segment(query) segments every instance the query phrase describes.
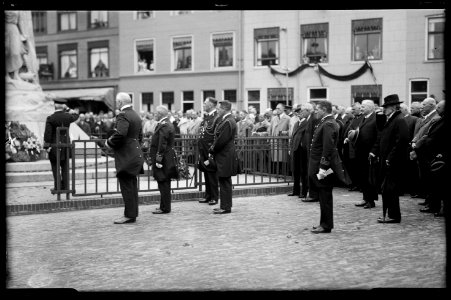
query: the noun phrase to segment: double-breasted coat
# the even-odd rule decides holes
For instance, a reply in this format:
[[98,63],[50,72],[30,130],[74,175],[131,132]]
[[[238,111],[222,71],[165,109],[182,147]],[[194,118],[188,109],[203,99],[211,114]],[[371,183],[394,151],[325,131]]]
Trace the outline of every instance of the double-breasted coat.
[[237,169],[238,165],[235,146],[235,138],[237,131],[237,127],[236,122],[232,115],[227,115],[226,117],[220,116],[214,134],[214,141],[209,151],[212,154],[217,166],[217,177],[226,177],[235,176],[237,173]]
[[346,176],[342,163],[338,153],[337,145],[339,137],[339,126],[333,116],[329,115],[320,120],[313,134],[311,146],[308,172],[309,176],[318,187],[321,187],[325,185],[330,185],[334,182],[330,180],[318,180],[316,176],[318,173],[320,168],[326,170],[331,168],[337,178],[346,184],[349,184],[349,180]]
[[395,111],[391,117],[387,120],[378,135],[377,140],[372,149],[371,152],[378,156],[381,166],[381,179],[384,181],[382,185],[382,192],[389,190],[393,192],[400,187],[401,179],[403,175],[403,169],[406,151],[408,144],[409,131],[406,123],[400,111]]
[[144,173],[143,165],[144,163],[144,158],[141,147],[143,135],[142,137],[141,117],[130,107],[124,109],[117,115],[116,119],[115,128],[112,134],[107,141],[108,145],[114,150],[114,154],[116,171],[116,176],[125,175],[129,175],[136,176]]
[[214,162],[211,158],[208,167],[204,162],[210,159],[208,154],[209,149],[213,143],[214,139],[214,134],[215,128],[217,124],[218,118],[218,112],[214,110],[214,113],[210,115],[206,114],[200,126],[200,137],[198,141],[199,155],[199,161],[198,165],[200,170],[204,172],[216,172],[216,166]]
[[[151,156],[153,175],[156,181],[166,181],[172,179],[178,179],[179,176],[176,153],[174,149],[175,130],[173,125],[167,117],[158,124],[152,137],[149,152],[150,158]],[[162,164],[162,168],[157,168],[156,163]]]

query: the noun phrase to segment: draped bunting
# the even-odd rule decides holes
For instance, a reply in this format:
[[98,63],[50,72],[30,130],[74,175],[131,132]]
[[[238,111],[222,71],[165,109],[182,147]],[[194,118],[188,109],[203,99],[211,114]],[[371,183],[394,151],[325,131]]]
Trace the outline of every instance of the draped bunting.
[[[292,71],[288,72],[288,77],[293,76],[299,73],[305,69],[309,67],[317,68],[319,73],[320,74],[339,81],[347,81],[355,79],[359,77],[364,74],[369,69],[374,79],[374,76],[372,67],[368,61],[366,61],[363,66],[353,73],[348,75],[336,75],[332,74],[325,70],[322,66],[315,64],[303,64],[299,66],[299,67]],[[282,72],[275,69],[271,65],[267,65],[270,69],[271,74],[287,75],[287,72]]]

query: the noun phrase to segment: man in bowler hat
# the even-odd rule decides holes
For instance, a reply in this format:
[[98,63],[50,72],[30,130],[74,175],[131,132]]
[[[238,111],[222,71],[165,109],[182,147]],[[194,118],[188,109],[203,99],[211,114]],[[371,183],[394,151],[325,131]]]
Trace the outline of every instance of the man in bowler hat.
[[116,95],[116,107],[121,111],[116,117],[116,122],[114,131],[110,137],[106,140],[105,145],[108,148],[113,149],[114,153],[116,172],[124,202],[124,216],[114,221],[115,224],[119,224],[134,223],[138,215],[138,193],[137,176],[144,173],[143,167],[144,159],[141,148],[142,140],[142,136],[141,117],[133,110],[132,101],[129,94],[121,92]]
[[383,106],[383,113],[385,117],[385,122],[378,136],[377,140],[369,154],[369,159],[378,159],[380,164],[381,176],[381,183],[383,214],[376,220],[380,223],[400,223],[401,219],[401,215],[399,201],[399,190],[401,186],[401,179],[403,175],[403,170],[405,155],[409,141],[409,133],[407,125],[400,110],[400,101],[397,94],[393,94],[385,97]]

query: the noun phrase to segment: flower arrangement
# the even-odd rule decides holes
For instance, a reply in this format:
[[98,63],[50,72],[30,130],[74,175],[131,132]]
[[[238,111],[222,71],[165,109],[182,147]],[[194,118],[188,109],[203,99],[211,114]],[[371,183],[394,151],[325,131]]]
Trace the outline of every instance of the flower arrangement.
[[41,154],[42,146],[35,136],[25,125],[18,122],[6,122],[5,125],[6,133],[5,146],[6,162],[26,162],[39,160],[41,158]]

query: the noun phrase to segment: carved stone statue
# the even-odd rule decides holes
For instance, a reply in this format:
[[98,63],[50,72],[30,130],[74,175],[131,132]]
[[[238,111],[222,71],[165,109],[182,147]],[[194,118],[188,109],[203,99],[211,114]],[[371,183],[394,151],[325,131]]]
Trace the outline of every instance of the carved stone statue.
[[26,125],[35,135],[41,142],[45,128],[46,117],[54,111],[54,104],[52,98],[43,92],[38,80],[38,66],[35,49],[31,11],[4,11],[5,17],[5,66],[6,78],[5,87],[6,91],[5,98],[5,116],[6,121],[14,121]]
[[28,82],[38,86],[37,63],[33,38],[33,33],[31,15],[31,11],[5,11],[5,53],[6,75],[6,82],[11,84],[17,88],[22,89],[34,89],[37,87],[24,84],[23,81]]

